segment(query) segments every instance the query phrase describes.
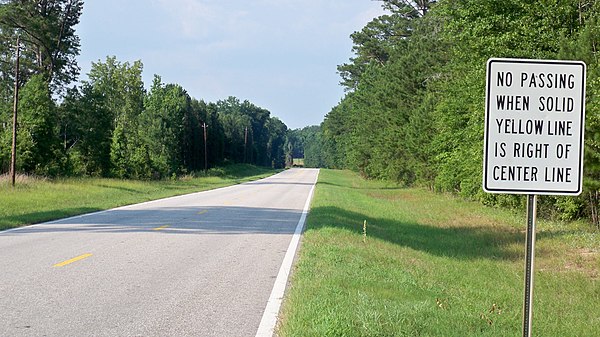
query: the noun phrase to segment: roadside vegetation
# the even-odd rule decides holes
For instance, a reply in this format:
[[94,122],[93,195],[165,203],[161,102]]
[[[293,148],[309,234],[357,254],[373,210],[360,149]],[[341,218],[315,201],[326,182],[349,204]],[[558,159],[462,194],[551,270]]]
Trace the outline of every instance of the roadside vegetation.
[[147,201],[172,196],[212,189],[263,178],[273,174],[275,170],[263,168],[245,164],[239,164],[210,169],[207,174],[189,175],[174,179],[154,181],[125,180],[98,178],[68,178],[51,180],[22,175],[18,177],[18,183],[15,189],[11,187],[9,179],[6,175],[0,177],[0,230],[96,211],[102,210],[124,205]]
[[354,55],[348,62],[337,66],[346,95],[325,117],[316,135],[305,137],[306,165],[353,170],[368,178],[397,181],[407,186],[422,186],[441,192],[448,192],[487,204],[523,208],[522,199],[511,195],[494,195],[482,192],[482,167],[485,102],[486,61],[491,57],[504,58],[578,60],[587,63],[586,116],[583,194],[577,197],[563,197],[549,196],[540,198],[538,205],[540,212],[555,219],[570,220],[585,218],[599,228],[600,174],[600,61],[597,50],[600,43],[600,2],[576,0],[546,1],[492,0],[382,0],[386,13],[368,23],[361,30],[351,34]]
[[0,174],[9,172],[12,165],[12,150],[14,103],[17,96],[16,173],[49,177],[103,177],[125,179],[160,180],[230,163],[245,163],[275,168],[285,168],[290,148],[285,146],[288,127],[269,111],[250,102],[231,96],[215,102],[194,98],[180,85],[173,83],[164,83],[159,75],[155,75],[151,84],[147,85],[142,80],[143,64],[141,60],[120,61],[115,55],[92,63],[89,73],[79,79],[80,68],[76,61],[82,47],[76,28],[85,9],[84,0],[7,0],[0,2],[0,38],[3,42],[0,51],[0,155]]
[[[322,169],[309,216],[299,256],[283,309],[279,330],[279,336],[515,336],[521,335],[525,241],[525,209],[514,211],[490,207],[444,194],[436,194],[425,189],[399,187],[393,183],[364,180],[353,172]],[[600,301],[600,234],[583,222],[562,222],[540,221],[538,225],[533,315],[533,336],[597,336],[600,328],[600,316],[596,307]],[[366,235],[363,226],[366,219]]]

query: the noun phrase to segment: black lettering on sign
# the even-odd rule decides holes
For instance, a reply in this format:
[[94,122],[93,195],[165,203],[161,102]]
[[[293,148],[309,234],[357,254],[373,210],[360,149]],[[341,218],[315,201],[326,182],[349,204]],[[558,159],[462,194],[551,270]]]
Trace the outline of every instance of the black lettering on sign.
[[559,159],[568,158],[569,154],[571,150],[572,144],[557,144],[556,151],[556,157]]
[[511,72],[498,72],[497,75],[497,86],[505,86],[509,87],[512,85],[513,77]]
[[521,73],[520,86],[523,87],[533,88],[564,89],[574,89],[575,85],[575,74],[555,73]]
[[498,133],[513,134],[525,134],[529,135],[533,134],[538,135],[542,135],[544,122],[543,120],[525,120],[517,119],[519,120],[511,119],[495,119],[498,127]]
[[544,172],[544,182],[561,183],[572,183],[571,178],[572,179],[571,175],[572,167],[545,167]]
[[496,96],[497,105],[497,109],[500,110],[523,111],[529,110],[530,100],[529,96],[500,95]]
[[573,121],[569,120],[556,120],[554,121],[547,121],[547,134],[550,136],[573,136]]
[[505,157],[506,155],[506,146],[507,144],[503,142],[499,143],[496,142],[495,145],[495,151],[494,156],[497,157]]
[[513,158],[548,158],[548,151],[549,143],[513,143]]
[[534,166],[517,166],[501,165],[499,166],[494,166],[492,171],[493,175],[493,179],[497,181],[524,181],[522,182],[537,181],[538,179],[538,168]]
[[544,111],[560,113],[569,113],[573,112],[574,106],[574,99],[571,97],[548,97],[540,96],[539,99],[540,106],[538,107],[539,111]]

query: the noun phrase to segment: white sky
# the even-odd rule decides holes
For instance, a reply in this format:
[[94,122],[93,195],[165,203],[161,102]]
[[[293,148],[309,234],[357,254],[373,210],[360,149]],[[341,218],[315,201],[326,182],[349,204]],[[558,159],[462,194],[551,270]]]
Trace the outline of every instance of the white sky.
[[140,60],[144,63],[144,82],[148,88],[154,74],[160,75],[165,83],[179,83],[192,97],[210,102],[233,96],[267,109],[291,128],[297,128],[319,124],[330,110],[344,96],[336,66],[346,62],[352,55],[350,34],[360,29],[373,18],[383,13],[379,1],[363,0],[86,0],[80,24],[76,28],[81,40],[81,54],[78,59],[82,71],[81,79],[86,79],[92,63],[113,55],[121,62]]

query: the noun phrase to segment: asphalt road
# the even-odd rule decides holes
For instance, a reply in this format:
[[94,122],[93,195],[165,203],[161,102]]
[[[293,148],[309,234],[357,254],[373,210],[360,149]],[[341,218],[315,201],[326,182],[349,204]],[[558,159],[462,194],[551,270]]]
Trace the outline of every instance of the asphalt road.
[[235,186],[121,208],[0,233],[0,336],[255,336],[281,264],[318,172],[312,169],[291,169],[266,179]]

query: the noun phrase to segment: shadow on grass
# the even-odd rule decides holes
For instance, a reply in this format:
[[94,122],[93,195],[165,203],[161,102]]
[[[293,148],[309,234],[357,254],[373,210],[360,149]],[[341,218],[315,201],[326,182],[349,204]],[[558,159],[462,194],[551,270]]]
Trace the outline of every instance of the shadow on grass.
[[326,185],[339,187],[346,188],[350,188],[354,190],[401,190],[405,189],[405,187],[399,186],[379,187],[361,187],[349,186],[346,184],[338,184],[325,181],[320,181],[319,180],[318,185]]
[[395,244],[421,251],[438,256],[462,259],[477,259],[506,260],[515,261],[523,258],[519,250],[509,249],[512,244],[524,244],[524,235],[520,232],[483,226],[467,227],[469,226],[444,228],[418,223],[404,222],[382,218],[373,218],[354,212],[331,206],[325,207],[316,207],[311,210],[308,222],[307,230],[317,230],[328,227],[339,228],[362,234],[363,221],[367,219],[367,235]]
[[109,189],[117,190],[122,191],[128,192],[134,194],[141,194],[145,192],[141,192],[139,189],[129,188],[122,186],[113,185],[103,184],[96,184],[95,186],[102,188]]
[[44,211],[38,212],[34,212],[23,214],[6,216],[0,219],[0,230],[4,230],[19,227],[25,225],[34,224],[53,220],[82,214],[95,212],[101,210],[98,208],[80,207],[78,208],[66,208],[55,210]]
[[217,174],[214,176],[220,176],[231,179],[242,179],[257,176],[263,175],[269,173],[277,173],[282,171],[280,170],[276,170],[271,168],[251,165],[247,164],[233,164],[233,165],[222,167],[222,174]]

